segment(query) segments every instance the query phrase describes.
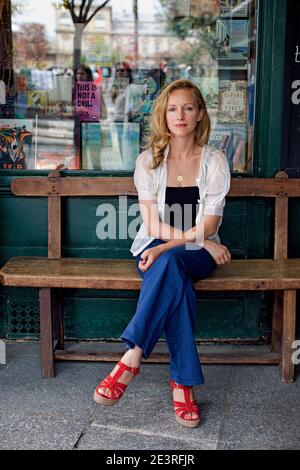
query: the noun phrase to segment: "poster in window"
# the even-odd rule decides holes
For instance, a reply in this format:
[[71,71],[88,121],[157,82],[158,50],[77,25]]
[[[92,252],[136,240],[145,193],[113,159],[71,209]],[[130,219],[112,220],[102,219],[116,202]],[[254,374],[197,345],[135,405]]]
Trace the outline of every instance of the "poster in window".
[[100,88],[95,82],[91,81],[78,81],[75,85],[75,104],[74,102],[76,116],[83,122],[98,122],[100,119]]
[[246,17],[248,16],[248,12],[249,2],[248,2],[244,0],[220,0],[220,17]]
[[53,79],[53,88],[49,89],[48,96],[48,115],[51,116],[60,118],[72,116],[72,76],[55,76]]
[[219,122],[237,123],[245,123],[247,119],[247,82],[242,80],[220,80],[219,100],[218,119]]
[[13,119],[0,119],[0,169],[15,169],[19,170],[32,168],[32,146],[33,124],[33,120]]
[[35,145],[35,161],[34,168],[41,170],[46,169],[48,170],[55,169],[59,166],[65,169],[79,169],[80,167],[76,154],[74,144],[74,122],[71,120],[40,120],[38,122],[38,128],[36,129],[34,141]]

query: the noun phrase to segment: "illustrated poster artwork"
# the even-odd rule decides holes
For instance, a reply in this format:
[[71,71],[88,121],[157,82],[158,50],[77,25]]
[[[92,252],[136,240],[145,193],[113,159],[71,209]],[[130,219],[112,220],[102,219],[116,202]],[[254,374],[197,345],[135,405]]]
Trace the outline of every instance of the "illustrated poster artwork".
[[247,81],[237,80],[230,81],[228,80],[221,80],[220,83],[219,101],[218,118],[218,122],[241,123],[245,123],[247,119]]
[[33,124],[33,120],[13,119],[0,119],[0,169],[16,169],[18,170],[32,168],[32,146]]

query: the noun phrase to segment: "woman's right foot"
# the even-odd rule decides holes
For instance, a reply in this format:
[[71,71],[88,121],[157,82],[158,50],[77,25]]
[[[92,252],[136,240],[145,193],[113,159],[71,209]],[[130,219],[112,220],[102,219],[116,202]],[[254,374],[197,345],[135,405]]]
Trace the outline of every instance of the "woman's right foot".
[[119,401],[133,377],[139,373],[142,353],[140,349],[136,352],[136,350],[130,349],[123,356],[112,371],[96,388],[94,395],[94,399],[98,404],[113,405]]

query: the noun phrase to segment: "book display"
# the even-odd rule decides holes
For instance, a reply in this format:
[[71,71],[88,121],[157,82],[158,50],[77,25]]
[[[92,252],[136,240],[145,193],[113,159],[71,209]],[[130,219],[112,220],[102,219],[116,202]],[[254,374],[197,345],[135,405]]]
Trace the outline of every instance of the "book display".
[[[54,4],[57,22],[53,42],[41,49],[43,60],[38,61],[30,48],[21,47],[26,39],[14,31],[17,47],[14,52],[15,70],[4,70],[0,80],[0,119],[7,123],[14,119],[16,128],[8,130],[24,141],[22,162],[18,160],[18,168],[45,170],[57,168],[133,173],[137,156],[147,147],[154,101],[162,88],[175,80],[182,78],[192,80],[202,92],[211,122],[210,144],[226,153],[232,172],[249,173],[253,171],[253,150],[255,139],[256,94],[257,58],[257,36],[259,29],[259,0],[150,0],[140,3],[137,11],[132,10],[132,0],[114,2],[93,18],[94,24],[84,28],[77,49],[73,50],[72,24],[70,16]],[[6,147],[2,142],[1,157],[1,168],[15,168],[16,156],[9,158]],[[22,121],[25,126],[24,134],[19,134]]]

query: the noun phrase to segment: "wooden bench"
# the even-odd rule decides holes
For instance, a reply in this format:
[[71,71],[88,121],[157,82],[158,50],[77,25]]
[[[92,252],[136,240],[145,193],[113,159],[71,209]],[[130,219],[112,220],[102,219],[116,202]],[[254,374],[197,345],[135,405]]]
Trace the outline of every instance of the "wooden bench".
[[[112,361],[117,360],[116,354],[72,353],[64,349],[64,336],[62,302],[62,289],[75,288],[124,290],[140,290],[141,279],[136,269],[134,260],[61,258],[61,197],[81,196],[137,196],[132,177],[112,178],[100,177],[61,177],[59,171],[49,173],[49,177],[18,178],[11,185],[12,191],[15,195],[24,196],[48,197],[48,258],[34,257],[13,257],[0,269],[0,282],[5,286],[30,287],[39,288],[41,363],[43,376],[49,378],[54,376],[54,360],[99,360]],[[270,290],[275,291],[272,322],[271,350],[252,354],[221,354],[201,355],[202,363],[280,364],[282,381],[291,383],[294,379],[294,365],[292,361],[292,346],[295,336],[296,308],[296,292],[300,285],[300,259],[287,259],[288,239],[288,197],[300,197],[300,180],[288,180],[286,173],[281,172],[274,178],[233,178],[228,198],[263,197],[275,199],[274,248],[274,259],[262,259],[232,260],[230,264],[219,266],[212,277],[194,284],[197,291],[251,291]],[[168,362],[168,357],[164,354],[153,354],[148,362]]]

